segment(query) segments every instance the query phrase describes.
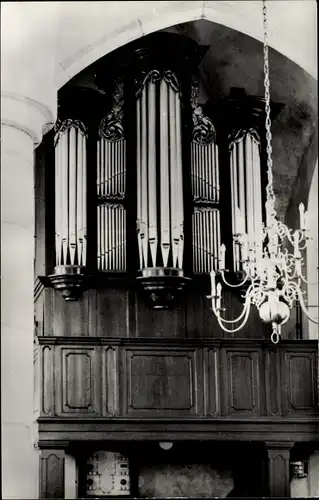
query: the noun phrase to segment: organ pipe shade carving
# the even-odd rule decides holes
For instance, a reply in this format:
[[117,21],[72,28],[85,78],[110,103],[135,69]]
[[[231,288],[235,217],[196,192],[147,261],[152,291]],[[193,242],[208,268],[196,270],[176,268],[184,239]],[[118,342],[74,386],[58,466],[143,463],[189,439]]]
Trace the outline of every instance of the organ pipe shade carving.
[[56,127],[55,144],[55,232],[56,254],[56,266],[86,266],[87,242],[87,176],[86,153],[87,132],[84,124],[80,121],[68,119],[62,122],[58,120]]
[[258,135],[254,129],[238,131],[231,141],[229,146],[230,154],[231,184],[232,218],[233,235],[247,233],[249,241],[255,241],[255,248],[248,248],[246,244],[242,244],[238,241],[234,242],[233,255],[234,253],[234,270],[238,271],[242,270],[242,261],[247,259],[250,251],[254,251],[261,256],[262,248],[262,239],[261,235],[262,219],[261,183],[260,172],[260,154],[259,150],[260,144]]
[[178,81],[175,75],[170,71],[164,71],[162,74],[156,71],[151,71],[149,76],[145,76],[137,94],[136,108],[137,126],[137,231],[140,269],[151,267],[170,267],[182,269],[183,265],[184,241],[184,219],[182,169],[181,103]]
[[97,195],[98,199],[97,214],[97,268],[102,271],[126,271],[126,212],[124,205],[126,186],[126,141],[124,137],[123,119],[124,89],[122,82],[116,81],[112,107],[108,115],[101,121],[97,146]]

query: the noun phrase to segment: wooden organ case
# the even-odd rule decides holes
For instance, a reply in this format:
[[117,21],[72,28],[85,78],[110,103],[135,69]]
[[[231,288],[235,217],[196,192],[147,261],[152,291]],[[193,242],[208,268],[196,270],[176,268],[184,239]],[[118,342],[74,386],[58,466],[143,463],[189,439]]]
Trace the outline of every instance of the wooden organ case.
[[[219,267],[221,241],[232,251],[227,265],[237,277],[245,249],[233,246],[232,235],[243,228],[249,233],[262,221],[264,175],[263,100],[236,89],[221,101],[201,101],[203,81],[198,67],[207,50],[186,37],[170,33],[158,33],[140,39],[106,57],[67,84],[59,94],[59,120],[38,149],[36,162],[35,351],[35,397],[39,431],[41,498],[65,498],[65,457],[72,454],[79,465],[79,496],[139,496],[137,458],[148,442],[170,441],[176,443],[210,442],[259,445],[261,479],[266,474],[262,488],[250,494],[289,496],[289,459],[292,447],[313,442],[318,427],[317,342],[296,339],[293,324],[277,347],[269,343],[266,328],[253,315],[243,330],[227,337],[219,328],[209,308],[209,271]],[[227,308],[236,312],[240,303],[237,296],[229,292]]]

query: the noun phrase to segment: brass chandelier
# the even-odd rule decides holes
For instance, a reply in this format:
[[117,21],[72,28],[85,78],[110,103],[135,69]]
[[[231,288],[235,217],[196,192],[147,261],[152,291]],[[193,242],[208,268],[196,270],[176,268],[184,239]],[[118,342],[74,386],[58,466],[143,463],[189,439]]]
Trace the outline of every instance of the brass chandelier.
[[[219,270],[210,272],[211,286],[211,295],[207,298],[211,299],[212,309],[221,328],[227,332],[236,332],[243,328],[248,320],[252,304],[256,306],[262,321],[272,325],[271,341],[275,344],[279,342],[281,334],[281,326],[288,321],[292,307],[298,302],[302,310],[311,322],[319,323],[309,316],[304,298],[303,284],[309,284],[302,269],[304,259],[301,254],[306,248],[309,237],[309,230],[307,226],[307,213],[302,202],[299,206],[300,220],[300,229],[293,231],[277,219],[277,213],[275,207],[275,196],[273,186],[273,173],[271,121],[270,116],[270,91],[269,68],[267,12],[266,0],[263,0],[263,20],[264,38],[263,42],[264,58],[264,83],[265,95],[267,170],[266,201],[265,205],[266,215],[266,224],[262,224],[260,231],[256,230],[252,237],[246,233],[233,234],[234,243],[241,247],[243,278],[240,283],[232,284],[226,279],[225,258],[226,245],[221,245],[219,263]],[[231,288],[244,288],[243,297],[244,304],[241,314],[233,320],[227,319],[221,315],[225,311],[222,307],[222,283]]]

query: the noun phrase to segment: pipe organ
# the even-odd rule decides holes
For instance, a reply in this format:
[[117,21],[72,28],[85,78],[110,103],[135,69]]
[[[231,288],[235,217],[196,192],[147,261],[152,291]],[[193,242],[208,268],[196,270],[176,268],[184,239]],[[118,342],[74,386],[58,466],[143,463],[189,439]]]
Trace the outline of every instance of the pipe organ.
[[162,71],[152,70],[147,75],[137,93],[136,108],[136,127],[137,133],[136,164],[137,186],[137,228],[139,255],[139,269],[162,267],[183,268],[184,238],[184,212],[182,166],[182,126],[181,119],[180,84],[176,75],[170,71]]
[[262,251],[261,241],[262,219],[260,144],[258,133],[264,104],[260,98],[248,96],[240,89],[232,89],[229,97],[212,105],[210,101],[199,104],[201,79],[198,65],[207,50],[185,36],[169,33],[157,33],[131,43],[108,59],[108,66],[102,61],[91,76],[93,80],[90,85],[69,86],[61,95],[59,119],[56,125],[55,148],[55,219],[56,267],[50,279],[53,286],[64,290],[65,300],[76,300],[70,290],[87,286],[87,276],[113,277],[128,273],[151,300],[152,307],[163,308],[172,303],[192,275],[208,275],[212,269],[218,272],[223,256],[221,233],[223,219],[223,236],[233,248],[233,272],[241,271],[248,253],[258,259]]
[[98,132],[97,149],[97,265],[98,271],[126,271],[126,211],[125,207],[126,175],[126,143],[123,124],[124,86],[122,81],[116,81],[114,90],[112,108],[108,115],[102,119]]
[[231,193],[232,217],[232,224],[234,241],[233,246],[234,271],[241,271],[243,268],[243,263],[247,258],[249,253],[253,253],[255,259],[261,258],[262,249],[262,207],[261,184],[260,145],[259,137],[257,133],[254,129],[239,129],[230,139],[229,149],[230,155]]
[[78,120],[67,119],[62,121],[58,120],[55,131],[55,223],[56,268],[68,266],[77,266],[81,268],[86,266],[87,248],[87,169],[86,154],[87,130],[82,121]]
[[220,240],[220,216],[219,207],[220,195],[218,146],[216,142],[216,134],[214,126],[210,118],[203,113],[202,107],[198,105],[199,87],[198,82],[194,79],[192,87],[192,97],[191,101],[192,107],[193,129],[191,147],[191,178],[193,202],[194,208],[192,220],[193,264],[193,272],[197,274],[209,273],[212,268],[218,270]]

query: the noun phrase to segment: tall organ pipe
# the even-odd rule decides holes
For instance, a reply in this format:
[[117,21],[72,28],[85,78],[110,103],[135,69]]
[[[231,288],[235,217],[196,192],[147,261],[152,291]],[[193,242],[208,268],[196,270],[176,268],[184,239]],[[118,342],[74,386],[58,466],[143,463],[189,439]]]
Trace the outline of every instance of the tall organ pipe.
[[83,123],[79,121],[69,119],[62,122],[58,122],[56,129],[55,144],[55,189],[56,193],[55,197],[56,203],[55,211],[56,255],[56,266],[86,266],[86,179],[87,175],[86,168],[86,129]]
[[[160,267],[172,267],[181,269],[183,264],[183,202],[181,124],[180,96],[176,88],[169,79],[168,74],[164,71],[162,75],[154,69],[145,80],[136,102],[137,124],[137,220],[138,245],[140,260],[140,269]],[[159,134],[159,150],[156,152],[156,138]]]
[[215,271],[218,267],[218,258],[220,243],[220,225],[219,210],[217,205],[219,202],[219,170],[218,147],[215,141],[215,133],[213,123],[208,117],[203,114],[202,108],[198,105],[197,100],[199,93],[194,86],[192,105],[193,109],[193,120],[194,126],[191,147],[191,165],[192,191],[194,204],[193,225],[193,273],[209,273],[213,264]]
[[256,259],[260,259],[262,250],[261,236],[262,218],[261,195],[259,140],[255,131],[250,131],[239,131],[236,137],[230,144],[231,172],[232,210],[232,222],[234,235],[241,235],[248,240],[248,244],[234,241],[234,269],[238,270],[242,269],[242,262],[247,256],[247,251],[250,250],[254,255]]
[[168,127],[169,123],[168,106],[168,87],[166,82],[163,79],[160,84],[160,215],[161,235],[160,239],[163,262],[164,267],[167,267],[170,248],[170,208],[169,185],[169,169],[167,145],[168,145]]
[[126,142],[122,123],[124,99],[124,89],[122,81],[118,80],[114,82],[113,106],[106,117],[101,121],[99,129],[99,137],[97,145],[97,193],[98,199],[97,216],[98,222],[97,233],[97,261],[98,269],[102,271],[126,271],[126,257],[125,253],[126,235],[124,228],[125,224],[126,212],[124,207],[126,172]]
[[149,231],[149,241],[152,263],[154,267],[156,264],[156,260],[158,240],[157,215],[156,171],[156,84],[151,81],[148,86],[148,191],[149,189],[148,198]]

